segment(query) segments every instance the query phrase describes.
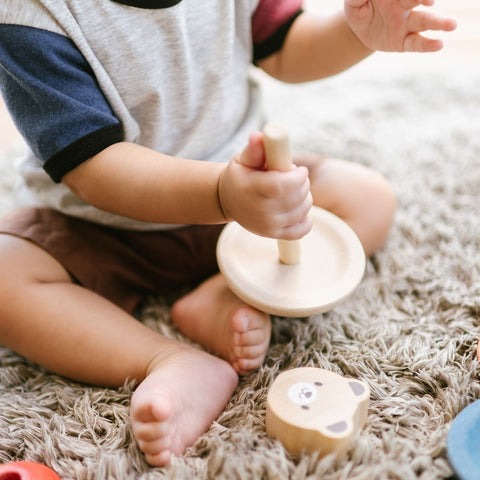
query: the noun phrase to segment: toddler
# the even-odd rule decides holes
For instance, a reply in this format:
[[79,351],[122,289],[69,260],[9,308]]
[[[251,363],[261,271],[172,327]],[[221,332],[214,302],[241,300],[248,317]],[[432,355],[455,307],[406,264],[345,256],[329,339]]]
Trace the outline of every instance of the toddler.
[[[375,50],[431,52],[441,48],[441,42],[421,35],[426,30],[453,30],[456,22],[415,6],[431,6],[434,0],[345,0],[344,11],[325,18],[304,11],[300,0],[2,0],[0,7],[0,85],[3,98],[30,151],[18,166],[24,182],[18,193],[18,207],[0,220],[0,267],[5,274],[0,280],[0,342],[48,369],[75,380],[103,386],[121,386],[129,378],[139,382],[131,400],[131,426],[137,442],[151,466],[166,465],[202,435],[228,403],[239,378],[262,365],[270,340],[270,316],[243,303],[228,289],[216,266],[215,245],[223,224],[235,220],[256,234],[283,239],[300,239],[312,227],[307,215],[312,203],[341,217],[356,231],[368,256],[385,242],[394,214],[395,200],[386,179],[366,167],[313,154],[293,157],[296,166],[286,173],[264,171],[261,105],[258,86],[249,74],[252,63],[273,77],[288,82],[304,82],[331,76],[355,64]],[[167,293],[187,286],[194,288],[171,307],[172,320],[182,333],[205,348],[201,351],[163,336],[137,321],[131,314],[146,295]]]

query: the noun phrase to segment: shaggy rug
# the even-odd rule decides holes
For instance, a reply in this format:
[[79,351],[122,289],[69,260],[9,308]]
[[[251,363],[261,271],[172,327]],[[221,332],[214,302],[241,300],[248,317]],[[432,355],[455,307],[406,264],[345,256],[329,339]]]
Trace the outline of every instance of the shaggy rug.
[[[4,348],[0,348],[0,463],[23,459],[46,463],[64,479],[243,479],[441,479],[453,475],[446,454],[447,434],[456,414],[480,397],[479,367],[475,355],[480,330],[480,72],[377,73],[362,67],[325,81],[288,87],[269,81],[265,91],[267,112],[290,129],[295,150],[313,150],[372,166],[390,179],[398,196],[398,213],[388,244],[368,262],[364,281],[349,299],[328,313],[305,319],[274,318],[271,345],[263,368],[242,380],[229,404],[209,430],[167,469],[149,468],[133,441],[127,418],[132,384],[119,389],[97,388],[72,382],[44,370]],[[340,458],[308,455],[293,459],[278,442],[270,440],[265,433],[266,394],[279,372],[302,366],[319,367],[366,381],[372,389],[367,421],[348,453]],[[169,299],[151,298],[138,313],[139,320],[173,338],[183,338],[172,326],[169,317]],[[22,145],[1,154],[0,172],[1,211],[10,207],[9,192],[16,179],[12,164]]]

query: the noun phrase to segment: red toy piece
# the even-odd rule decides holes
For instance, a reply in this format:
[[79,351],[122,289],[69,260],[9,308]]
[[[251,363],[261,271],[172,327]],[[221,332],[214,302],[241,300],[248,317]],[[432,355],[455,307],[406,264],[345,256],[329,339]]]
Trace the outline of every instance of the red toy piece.
[[28,461],[20,461],[16,462],[0,465],[0,480],[61,480],[59,476],[54,471],[42,464]]

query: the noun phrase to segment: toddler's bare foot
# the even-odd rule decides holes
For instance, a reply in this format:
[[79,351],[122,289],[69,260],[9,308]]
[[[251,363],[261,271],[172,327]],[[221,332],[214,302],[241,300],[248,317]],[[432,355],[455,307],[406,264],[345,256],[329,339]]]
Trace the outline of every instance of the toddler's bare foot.
[[152,366],[148,376],[138,387],[132,396],[130,414],[133,433],[140,448],[144,453],[148,463],[154,466],[163,466],[169,464],[172,455],[180,455],[204,433],[225,407],[234,391],[238,382],[238,375],[228,363],[207,353],[187,347],[164,358]]
[[218,274],[204,282],[197,288],[174,304],[171,313],[173,322],[181,332],[213,353],[219,355],[230,363],[241,376],[261,367],[270,341],[271,327],[270,316],[247,305],[232,293],[222,276]]

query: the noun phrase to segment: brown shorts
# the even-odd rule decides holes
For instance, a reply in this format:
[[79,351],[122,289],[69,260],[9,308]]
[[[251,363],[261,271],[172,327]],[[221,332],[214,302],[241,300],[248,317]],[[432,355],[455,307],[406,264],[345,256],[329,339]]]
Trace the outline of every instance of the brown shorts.
[[75,282],[101,295],[130,313],[147,295],[158,294],[163,295],[196,285],[218,271],[215,252],[217,240],[224,225],[206,226],[187,226],[172,230],[149,232],[132,231],[107,227],[64,215],[53,210],[41,208],[21,208],[8,213],[0,219],[0,233],[11,234],[30,241],[42,248],[56,259],[69,273]]

